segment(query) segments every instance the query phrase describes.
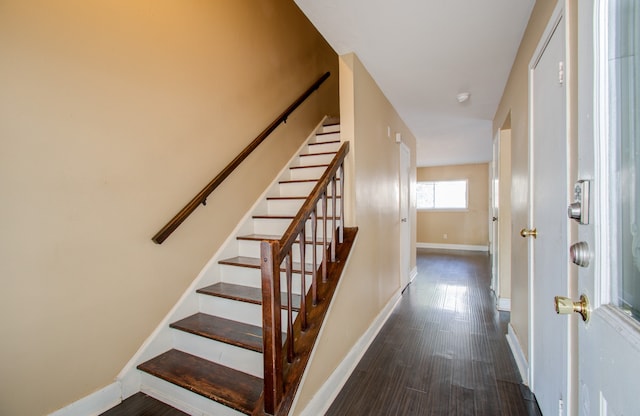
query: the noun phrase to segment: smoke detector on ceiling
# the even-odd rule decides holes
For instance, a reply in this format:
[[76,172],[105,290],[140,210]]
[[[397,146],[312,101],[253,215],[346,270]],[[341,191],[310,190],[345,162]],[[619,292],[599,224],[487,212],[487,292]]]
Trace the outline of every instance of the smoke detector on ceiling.
[[470,97],[470,93],[468,92],[463,92],[458,94],[457,94],[456,98],[459,103],[463,103],[467,101]]

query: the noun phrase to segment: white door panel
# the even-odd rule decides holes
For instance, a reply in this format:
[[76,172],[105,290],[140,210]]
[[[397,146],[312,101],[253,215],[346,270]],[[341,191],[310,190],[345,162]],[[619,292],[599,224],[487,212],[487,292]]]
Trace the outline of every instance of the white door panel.
[[537,237],[529,235],[531,304],[530,327],[531,332],[530,345],[531,388],[544,415],[567,414],[569,385],[568,350],[570,342],[569,321],[567,317],[557,317],[552,301],[556,295],[568,296],[568,219],[566,213],[568,194],[567,163],[566,90],[564,79],[565,47],[565,22],[562,8],[557,8],[539,44],[530,66],[530,107],[531,111],[530,162],[530,219],[529,230],[537,230]]
[[400,170],[399,174],[400,202],[399,211],[400,209],[400,266],[401,290],[404,290],[410,282],[411,226],[409,215],[410,196],[409,192],[410,186],[410,171],[411,167],[410,158],[410,149],[402,143],[399,147],[400,149]]

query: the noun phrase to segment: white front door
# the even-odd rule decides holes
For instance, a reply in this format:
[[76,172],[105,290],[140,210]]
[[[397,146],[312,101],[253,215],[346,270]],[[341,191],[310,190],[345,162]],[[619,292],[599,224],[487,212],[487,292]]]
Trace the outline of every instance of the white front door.
[[566,113],[567,91],[564,76],[565,50],[565,21],[563,8],[559,7],[555,11],[531,61],[529,78],[530,90],[530,216],[528,228],[522,230],[521,235],[529,239],[530,289],[530,386],[544,415],[567,414],[570,376],[568,364],[570,337],[568,320],[557,318],[553,303],[554,295],[568,295],[568,225],[567,210],[568,194],[567,161],[568,154]]
[[579,61],[578,118],[578,178],[589,181],[591,198],[582,205],[591,210],[587,224],[578,224],[578,237],[582,244],[582,251],[575,251],[577,260],[584,260],[582,267],[578,266],[578,291],[590,300],[590,319],[578,325],[579,367],[579,415],[640,415],[640,129],[640,3],[636,0],[582,0],[579,7],[578,24]]
[[400,202],[400,259],[400,268],[401,290],[404,290],[410,282],[411,231],[409,214],[410,196],[409,192],[410,182],[410,171],[411,167],[410,160],[410,149],[402,143],[400,145],[400,172],[399,176]]

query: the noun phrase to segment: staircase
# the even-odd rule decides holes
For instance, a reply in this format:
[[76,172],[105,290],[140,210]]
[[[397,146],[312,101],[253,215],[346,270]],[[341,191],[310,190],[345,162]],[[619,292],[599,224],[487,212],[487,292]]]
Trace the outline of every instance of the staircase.
[[[339,124],[327,123],[318,128],[279,176],[200,275],[166,320],[168,324],[161,326],[134,359],[137,371],[133,368],[128,383],[139,383],[139,390],[191,414],[224,415],[263,414],[264,386],[263,328],[260,247],[261,242],[279,240],[340,148]],[[327,236],[316,241],[306,237],[305,250],[300,250],[298,238],[292,251],[292,279],[282,272],[280,285],[284,293],[289,286],[292,294],[282,293],[282,346],[287,344],[287,326],[291,332],[289,337],[301,343],[295,349],[296,359],[283,362],[285,402],[274,414],[286,414],[290,406],[355,235],[354,229],[344,229],[340,216],[340,204],[325,204],[326,213],[318,206],[318,218],[326,217],[326,221],[317,221],[319,236]],[[294,318],[306,304],[308,321],[305,331],[298,320],[287,323],[287,316]],[[319,295],[315,304],[309,289],[313,284],[313,276],[322,274],[322,269],[325,273],[312,290]],[[328,199],[340,200],[339,187],[328,187]],[[315,259],[326,259],[319,269]],[[346,242],[336,241],[344,232]]]

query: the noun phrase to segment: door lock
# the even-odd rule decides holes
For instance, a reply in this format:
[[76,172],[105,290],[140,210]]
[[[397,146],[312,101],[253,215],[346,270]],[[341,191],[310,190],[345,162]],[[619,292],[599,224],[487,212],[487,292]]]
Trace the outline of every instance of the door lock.
[[574,202],[568,206],[568,216],[581,224],[589,224],[589,212],[590,182],[589,180],[578,180],[574,186]]
[[587,296],[583,294],[580,297],[580,301],[574,302],[569,298],[561,296],[555,296],[554,300],[555,302],[555,309],[558,314],[570,314],[575,312],[580,314],[584,322],[588,322],[590,317],[590,305]]
[[592,254],[587,243],[583,241],[571,245],[569,251],[571,261],[575,264],[581,267],[588,267],[592,256]]

